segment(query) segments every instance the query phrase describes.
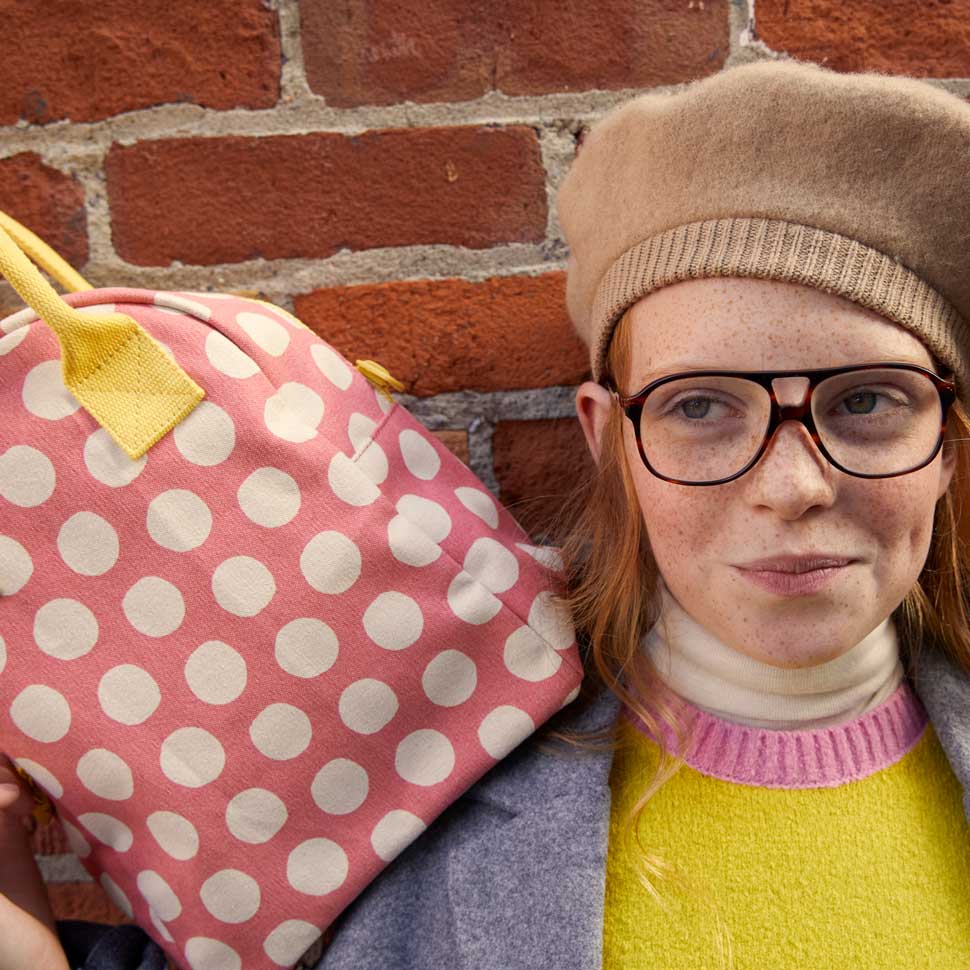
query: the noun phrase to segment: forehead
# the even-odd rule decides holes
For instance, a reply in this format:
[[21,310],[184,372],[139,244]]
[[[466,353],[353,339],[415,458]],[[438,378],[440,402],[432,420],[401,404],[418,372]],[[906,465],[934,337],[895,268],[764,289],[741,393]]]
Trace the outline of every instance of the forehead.
[[683,369],[716,368],[743,370],[814,368],[882,360],[899,360],[932,366],[932,358],[924,344],[911,332],[871,310],[839,296],[800,284],[740,277],[718,277],[687,280],[654,291],[635,304],[631,312],[631,363],[637,379]]

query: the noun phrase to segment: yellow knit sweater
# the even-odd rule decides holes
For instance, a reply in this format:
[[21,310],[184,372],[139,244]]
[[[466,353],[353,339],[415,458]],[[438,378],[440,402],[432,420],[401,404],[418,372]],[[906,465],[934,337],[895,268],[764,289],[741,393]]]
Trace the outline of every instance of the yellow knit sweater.
[[669,909],[665,911],[638,882],[632,859],[639,850],[623,836],[627,812],[638,799],[658,762],[658,747],[644,725],[627,711],[621,717],[623,734],[631,744],[616,753],[609,781],[613,797],[606,879],[603,970],[704,970],[718,967],[718,926],[726,928],[736,970],[770,970],[970,968],[970,832],[962,808],[962,793],[923,706],[906,679],[889,699],[861,716],[835,728],[783,731],[737,725],[685,704],[685,709],[698,720],[696,740],[685,765],[646,805],[641,826],[641,841],[696,884],[687,890],[654,881]]

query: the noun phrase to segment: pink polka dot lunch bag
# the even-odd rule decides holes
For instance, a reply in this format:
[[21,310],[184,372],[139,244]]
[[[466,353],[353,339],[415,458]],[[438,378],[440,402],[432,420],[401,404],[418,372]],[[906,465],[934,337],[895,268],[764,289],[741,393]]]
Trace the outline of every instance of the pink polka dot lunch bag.
[[[92,288],[24,228],[4,217],[0,231],[0,269],[29,306],[0,322],[0,747],[51,800],[78,857],[113,900],[159,942],[176,965],[199,970],[290,968],[370,881],[485,772],[579,693],[582,671],[574,630],[555,594],[561,571],[554,549],[537,547],[472,472],[390,397],[386,372],[372,362],[351,364],[311,330],[280,307],[228,294]],[[59,296],[24,252],[73,292]]]

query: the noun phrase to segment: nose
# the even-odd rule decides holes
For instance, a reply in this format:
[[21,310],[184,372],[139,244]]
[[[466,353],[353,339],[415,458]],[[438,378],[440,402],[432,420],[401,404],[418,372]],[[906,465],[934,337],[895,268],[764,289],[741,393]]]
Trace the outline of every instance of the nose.
[[775,430],[758,462],[749,472],[750,489],[749,498],[755,504],[774,508],[783,519],[795,519],[810,507],[831,505],[834,499],[832,467],[813,441],[808,430],[800,421],[790,419],[782,422]]

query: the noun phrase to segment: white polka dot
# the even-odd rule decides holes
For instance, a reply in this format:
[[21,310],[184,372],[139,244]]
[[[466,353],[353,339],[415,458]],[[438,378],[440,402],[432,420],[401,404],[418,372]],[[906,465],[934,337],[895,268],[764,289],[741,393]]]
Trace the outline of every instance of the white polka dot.
[[362,507],[370,504],[380,497],[381,493],[377,486],[367,476],[362,474],[352,459],[341,452],[335,452],[328,465],[328,484],[337,498],[354,507]]
[[372,482],[376,485],[380,485],[386,480],[389,473],[389,464],[385,453],[379,444],[372,442],[366,448],[355,460],[356,467]]
[[0,338],[0,357],[11,352],[25,339],[29,332],[29,327],[21,326]]
[[378,388],[374,387],[372,389],[376,402],[381,410],[386,414],[388,413],[396,406],[392,399],[389,400]]
[[27,551],[17,540],[5,535],[0,535],[0,596],[10,596],[18,592],[27,582],[33,573],[33,562]]
[[502,608],[502,602],[473,577],[463,570],[455,576],[449,585],[447,599],[449,606],[456,616],[468,623],[478,625],[485,623],[492,619]]
[[102,676],[98,688],[98,698],[101,708],[108,717],[125,725],[134,725],[142,723],[155,711],[161,700],[161,694],[157,683],[152,676],[140,667],[130,664],[121,664],[110,669]]
[[398,513],[404,516],[417,526],[425,531],[434,542],[439,543],[448,536],[452,528],[452,520],[446,510],[437,502],[414,494],[405,494],[397,501],[396,506]]
[[248,312],[241,312],[236,315],[236,322],[261,349],[272,356],[278,357],[282,355],[288,347],[290,340],[289,332],[276,320],[262,313]]
[[181,455],[190,463],[201,466],[214,466],[226,460],[232,452],[235,444],[235,426],[229,414],[222,408],[210,401],[202,400],[173,430],[174,442]]
[[128,620],[135,629],[147,636],[162,637],[170,634],[180,627],[185,615],[185,605],[181,592],[171,583],[157,576],[146,576],[139,580],[129,588],[122,601],[123,610]]
[[450,776],[455,767],[455,754],[453,746],[447,737],[440,732],[432,729],[420,729],[410,733],[398,744],[395,755],[395,767],[400,776],[411,783],[427,787],[437,784]]
[[311,793],[316,804],[323,811],[333,815],[343,815],[355,811],[366,799],[369,788],[369,779],[366,771],[362,766],[347,758],[338,758],[330,761],[318,771],[311,785]]
[[278,632],[275,643],[275,657],[280,667],[291,675],[303,678],[317,677],[332,667],[338,657],[339,643],[333,630],[321,620],[303,617],[290,621]]
[[22,769],[52,798],[56,799],[63,796],[63,787],[56,777],[46,768],[35,761],[25,758],[15,758],[15,762]]
[[545,546],[535,546],[516,542],[516,546],[526,552],[542,565],[547,568],[554,571],[562,571],[564,567],[563,561],[557,547]]
[[89,608],[74,599],[61,598],[47,602],[38,609],[35,615],[33,630],[34,640],[41,651],[56,659],[71,660],[87,654],[96,644],[99,634],[99,623]]
[[83,456],[87,470],[96,480],[110,487],[124,487],[140,475],[148,459],[148,451],[135,461],[125,453],[105,429],[99,428],[87,437],[85,442]]
[[270,932],[263,943],[263,948],[268,957],[280,966],[291,967],[308,948],[322,935],[320,929],[312,924],[301,920],[291,919],[281,923]]
[[393,690],[384,682],[371,678],[363,678],[347,686],[340,695],[338,706],[339,713],[343,722],[349,729],[361,734],[369,735],[381,730],[395,715],[400,704]]
[[58,741],[66,735],[70,727],[71,719],[71,712],[67,701],[61,693],[46,685],[34,684],[26,687],[15,697],[10,707],[10,717],[21,732],[35,740],[47,743]]
[[538,682],[548,678],[557,672],[562,662],[561,654],[554,650],[528,626],[523,626],[508,636],[505,643],[503,657],[507,669],[517,677],[532,682]]
[[560,710],[571,703],[579,696],[581,685],[578,685],[568,693],[559,708]]
[[161,920],[172,921],[182,914],[182,904],[170,886],[163,877],[153,870],[141,870],[136,877],[136,884],[141,894]]
[[493,528],[497,528],[499,523],[499,515],[494,499],[489,495],[479,489],[470,487],[460,487],[455,489],[455,494],[466,508]]
[[76,771],[78,777],[84,786],[95,795],[110,800],[126,800],[134,794],[134,784],[132,772],[126,762],[115,753],[103,748],[96,748],[88,751],[78,760]]
[[487,537],[483,537],[475,540],[466,553],[463,564],[465,571],[473,576],[493,593],[500,593],[508,590],[517,582],[519,575],[518,560],[510,550],[494,539]]
[[47,360],[35,366],[28,373],[22,386],[22,401],[27,410],[35,416],[48,420],[59,420],[74,413],[81,405],[66,387],[63,382],[61,360]]
[[204,543],[211,532],[213,517],[208,505],[194,492],[184,489],[170,489],[158,494],[148,505],[146,523],[148,534],[161,547],[177,552],[191,551]]
[[117,308],[115,303],[103,303],[99,304],[93,304],[82,307],[76,307],[80,312],[97,315],[110,314],[117,312]]
[[133,918],[133,908],[127,896],[112,878],[106,872],[101,874],[99,881],[102,887],[110,899],[129,918]]
[[402,563],[415,566],[424,566],[435,562],[442,554],[442,548],[429,537],[422,527],[416,525],[404,515],[397,515],[388,522],[387,530],[389,547],[394,557]]
[[53,493],[56,477],[54,467],[49,458],[36,448],[26,445],[14,445],[0,456],[0,496],[12,504],[24,508],[33,508],[45,502]]
[[440,469],[441,459],[431,442],[422,433],[414,429],[405,429],[399,433],[399,443],[404,461],[409,471],[416,477],[423,480],[432,480]]
[[247,669],[245,660],[237,651],[224,642],[213,640],[202,644],[193,651],[186,662],[184,669],[185,679],[193,693],[201,700],[209,704],[220,705],[232,702],[241,694],[247,684]]
[[219,777],[225,765],[225,753],[221,744],[211,733],[200,727],[185,727],[174,730],[161,744],[160,763],[163,773],[172,781],[185,787],[194,788],[202,787]]
[[453,707],[465,702],[474,692],[477,685],[477,666],[466,654],[452,649],[442,651],[427,664],[422,676],[422,686],[425,693],[431,701],[440,706]]
[[174,942],[174,938],[151,907],[149,907],[149,916],[153,926],[159,934],[165,941],[170,943]]
[[235,344],[217,330],[210,330],[206,338],[204,345],[205,354],[213,368],[226,376],[236,379],[246,379],[258,373],[260,369],[256,362]]
[[196,857],[199,847],[199,835],[194,825],[181,815],[170,811],[160,810],[150,814],[146,820],[149,830],[163,851],[180,862]]
[[263,844],[275,836],[287,821],[288,814],[285,804],[277,795],[265,789],[257,788],[250,788],[239,793],[230,800],[226,809],[226,825],[233,836],[243,842],[250,844]]
[[285,472],[273,467],[262,467],[251,473],[240,486],[237,492],[237,500],[244,514],[256,524],[270,528],[280,527],[288,523],[296,516],[301,506],[301,493],[298,485],[294,478]]
[[228,612],[241,617],[254,617],[269,604],[276,592],[276,582],[271,572],[261,561],[249,556],[236,556],[225,560],[216,567],[212,579],[212,591],[217,602]]
[[559,601],[551,591],[545,590],[536,595],[529,612],[528,623],[538,634],[557,650],[563,650],[573,645],[575,641],[575,633],[569,608]]
[[[210,307],[200,302],[191,299],[178,293],[166,292],[157,292],[152,300],[158,308],[163,309],[168,308],[197,317],[205,321],[210,321],[212,312]],[[162,914],[163,919],[167,918]]]
[[185,945],[185,954],[191,970],[242,970],[242,960],[238,953],[230,946],[222,941],[206,937],[197,936],[189,939]]
[[371,835],[371,845],[378,856],[386,862],[390,862],[413,841],[426,830],[427,826],[419,817],[405,810],[397,809],[389,812],[376,824]]
[[259,713],[250,726],[250,738],[255,746],[263,755],[274,760],[288,760],[296,757],[306,749],[312,737],[311,722],[305,713],[297,707],[283,703],[275,703],[269,705]]
[[287,878],[291,886],[299,892],[316,896],[325,895],[337,889],[345,882],[349,869],[349,865],[346,853],[337,843],[325,838],[312,838],[301,843],[289,853],[287,864]]
[[205,907],[215,918],[227,923],[236,924],[244,922],[252,918],[259,909],[260,901],[260,890],[257,881],[246,873],[237,869],[224,869],[215,873],[205,880],[200,889],[200,897]]
[[104,844],[120,852],[126,852],[133,843],[133,834],[127,825],[111,815],[97,812],[80,814],[77,820],[93,836]]
[[501,760],[524,740],[536,731],[536,726],[531,717],[524,711],[514,706],[505,705],[492,710],[482,721],[478,730],[479,741],[487,753],[497,760]]
[[324,343],[317,342],[311,345],[310,351],[313,361],[328,380],[341,390],[347,390],[352,384],[352,374],[351,369],[341,356]]
[[377,424],[374,420],[359,412],[353,412],[348,421],[348,437],[354,449],[355,455],[369,444],[377,428]]
[[65,833],[70,848],[79,859],[83,859],[88,857],[92,850],[90,845],[77,828],[65,819],[62,814],[60,818],[60,823]]
[[388,591],[378,595],[365,610],[363,617],[363,625],[368,635],[377,645],[389,650],[399,650],[407,648],[419,638],[424,628],[424,620],[422,612],[416,601],[409,596],[396,591]]
[[66,520],[58,532],[57,541],[58,550],[64,562],[77,573],[88,576],[98,576],[106,572],[117,562],[119,553],[119,539],[114,527],[98,514],[88,511],[79,511]]
[[324,415],[324,401],[315,391],[297,382],[287,382],[279,387],[276,392],[265,401],[263,416],[264,422],[270,432],[285,441],[296,443],[303,443],[316,437],[318,427]]
[[338,531],[328,530],[316,534],[305,546],[300,557],[301,570],[308,583],[319,592],[337,594],[345,592],[356,582],[361,573],[362,559],[359,549],[348,537]]

